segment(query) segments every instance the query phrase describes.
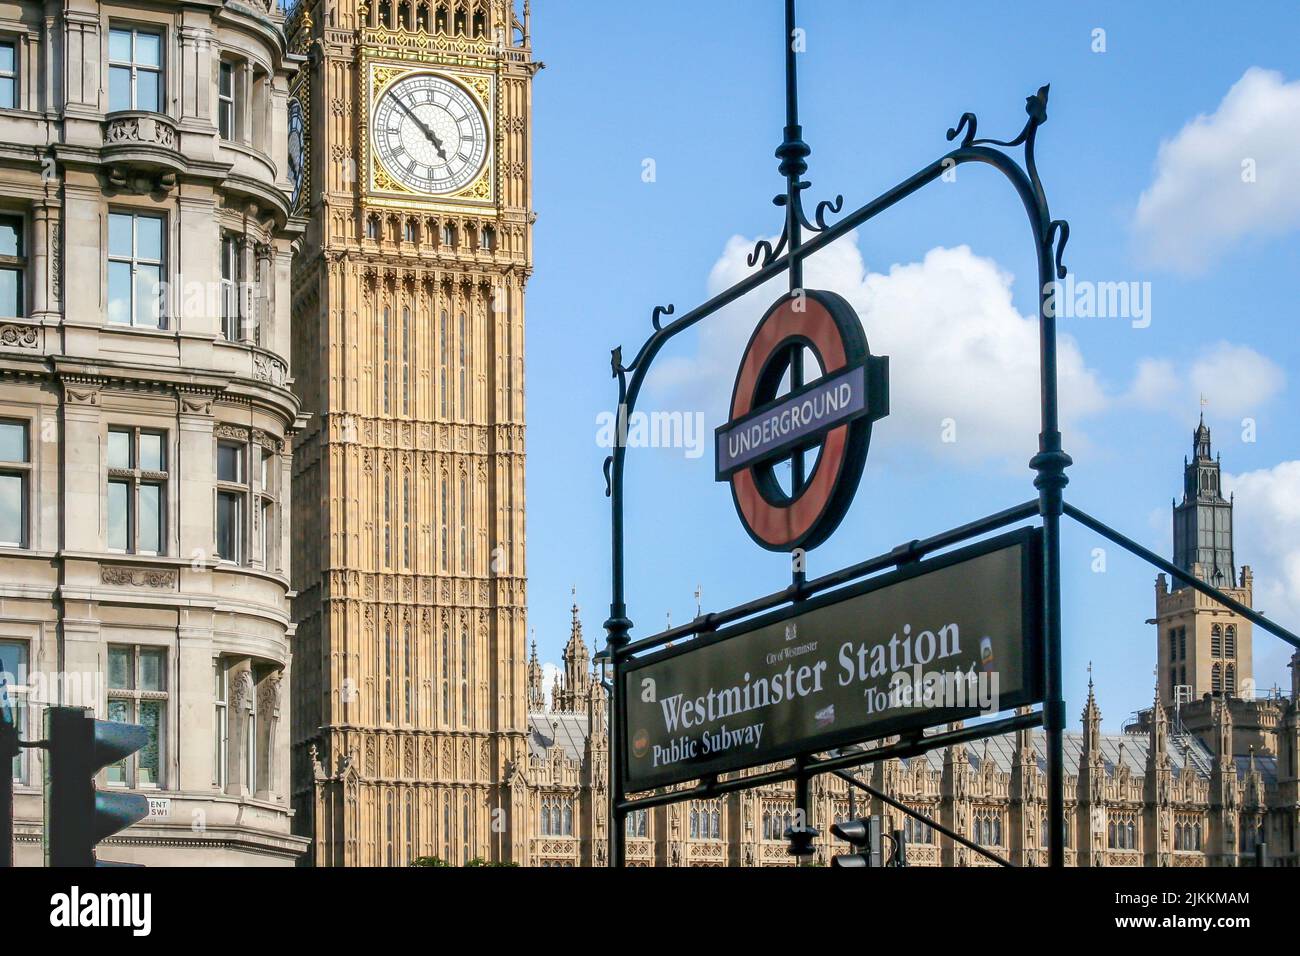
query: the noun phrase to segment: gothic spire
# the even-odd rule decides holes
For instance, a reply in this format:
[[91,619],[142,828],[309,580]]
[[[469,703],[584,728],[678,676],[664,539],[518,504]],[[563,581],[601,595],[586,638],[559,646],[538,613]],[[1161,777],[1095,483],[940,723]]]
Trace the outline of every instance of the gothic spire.
[[1088,670],[1089,676],[1087,697],[1082,716],[1086,752],[1091,755],[1096,755],[1100,753],[1100,736],[1101,714],[1095,698],[1094,685],[1092,675],[1092,665],[1089,661]]
[[528,703],[530,711],[540,711],[545,710],[546,704],[543,683],[543,670],[538,657],[534,629],[531,647],[531,653],[527,669]]

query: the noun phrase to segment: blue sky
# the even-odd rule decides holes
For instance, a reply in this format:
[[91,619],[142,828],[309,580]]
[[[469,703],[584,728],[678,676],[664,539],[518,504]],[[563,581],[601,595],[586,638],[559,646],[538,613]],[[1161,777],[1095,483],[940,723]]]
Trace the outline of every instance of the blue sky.
[[[1237,561],[1255,566],[1258,607],[1295,630],[1300,622],[1300,425],[1292,414],[1300,358],[1294,277],[1300,274],[1300,7],[1266,2],[1244,17],[1211,3],[928,4],[803,0],[800,112],[810,156],[811,201],[841,193],[853,209],[948,151],[944,133],[966,110],[978,114],[980,135],[1010,138],[1024,125],[1024,98],[1050,81],[1049,120],[1039,133],[1038,162],[1054,215],[1072,225],[1065,260],[1079,281],[1137,283],[1147,316],[1062,318],[1063,414],[1073,466],[1067,498],[1165,555],[1170,551],[1169,511],[1204,393],[1206,417],[1238,494]],[[543,660],[556,661],[568,633],[570,587],[576,584],[588,641],[601,646],[609,598],[609,522],[596,417],[616,402],[608,351],[620,343],[630,357],[649,333],[652,307],[675,302],[680,314],[744,274],[743,251],[781,225],[770,198],[783,187],[773,155],[783,127],[781,3],[776,0],[666,0],[653,4],[539,0],[534,4],[533,49],[547,65],[534,85],[536,265],[528,300],[529,539],[530,618]],[[872,350],[891,355],[894,412],[878,424],[858,498],[838,534],[809,557],[813,576],[1034,497],[1027,461],[1037,447],[1034,260],[1023,210],[997,173],[963,166],[953,183],[936,182],[828,251],[806,284],[839,290],[858,306]],[[712,481],[712,452],[690,459],[679,449],[631,449],[628,472],[628,605],[640,636],[693,617],[697,584],[706,610],[724,608],[787,584],[788,559],[757,550],[740,527],[725,486]],[[1091,659],[1106,725],[1115,727],[1152,698],[1154,569],[1110,547],[1097,573],[1099,539],[1067,523],[1062,556],[1067,709],[1076,725]],[[717,427],[745,334],[779,290],[771,289],[671,343],[641,407],[704,413],[707,431]],[[1254,651],[1259,686],[1285,681],[1286,646],[1258,631]],[[951,418],[958,440],[941,441],[941,421]]]

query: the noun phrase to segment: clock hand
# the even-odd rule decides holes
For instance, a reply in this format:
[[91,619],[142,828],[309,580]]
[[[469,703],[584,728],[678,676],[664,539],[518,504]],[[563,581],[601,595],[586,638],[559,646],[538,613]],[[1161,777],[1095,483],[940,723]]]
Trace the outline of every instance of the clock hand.
[[445,163],[447,159],[442,143],[438,137],[433,132],[403,100],[397,99],[398,103],[402,108],[415,122],[429,141],[433,144],[438,155]]

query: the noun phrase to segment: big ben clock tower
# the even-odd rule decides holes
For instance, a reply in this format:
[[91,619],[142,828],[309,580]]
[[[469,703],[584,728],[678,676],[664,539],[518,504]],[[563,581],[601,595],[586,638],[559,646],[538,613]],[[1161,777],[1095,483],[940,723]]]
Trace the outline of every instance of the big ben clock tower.
[[293,714],[295,804],[299,829],[313,838],[316,865],[402,865],[419,856],[435,856],[457,865],[473,858],[527,862],[524,475],[524,288],[531,269],[531,84],[534,73],[527,12],[508,0],[301,0],[289,35],[311,59],[290,108],[301,117],[296,182],[298,213],[310,223],[294,266],[294,351],[302,407],[311,414],[294,449],[295,671]]

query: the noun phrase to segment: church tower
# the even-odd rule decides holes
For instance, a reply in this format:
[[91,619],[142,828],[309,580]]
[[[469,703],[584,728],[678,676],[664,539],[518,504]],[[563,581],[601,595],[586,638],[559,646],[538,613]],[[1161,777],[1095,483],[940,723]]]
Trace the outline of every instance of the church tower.
[[[1215,587],[1231,587],[1235,584],[1232,522],[1233,502],[1222,497],[1220,460],[1211,456],[1211,434],[1202,417],[1193,437],[1193,459],[1184,461],[1184,490],[1182,502],[1173,506],[1174,564]],[[1174,587],[1185,587],[1180,582]]]
[[[1252,697],[1252,623],[1177,580],[1171,587],[1164,573],[1156,581],[1156,618],[1161,702],[1166,705],[1200,699],[1206,695],[1234,697]],[[1211,433],[1203,418],[1193,436],[1193,457],[1184,461],[1184,491],[1182,501],[1173,505],[1173,563],[1249,607],[1252,603],[1253,582],[1251,568],[1243,566],[1237,578],[1233,541],[1233,501],[1222,496],[1220,462],[1211,452]]]
[[524,473],[524,288],[531,271],[531,82],[539,64],[532,61],[528,6],[504,0],[300,0],[291,35],[310,60],[295,101],[304,123],[298,212],[308,224],[294,267],[294,354],[301,359],[295,389],[308,417],[295,447],[295,672],[293,722],[295,799],[300,829],[313,838],[316,865],[403,865],[422,855],[461,864],[473,858],[525,861],[528,832],[524,789],[504,785],[527,771]]

